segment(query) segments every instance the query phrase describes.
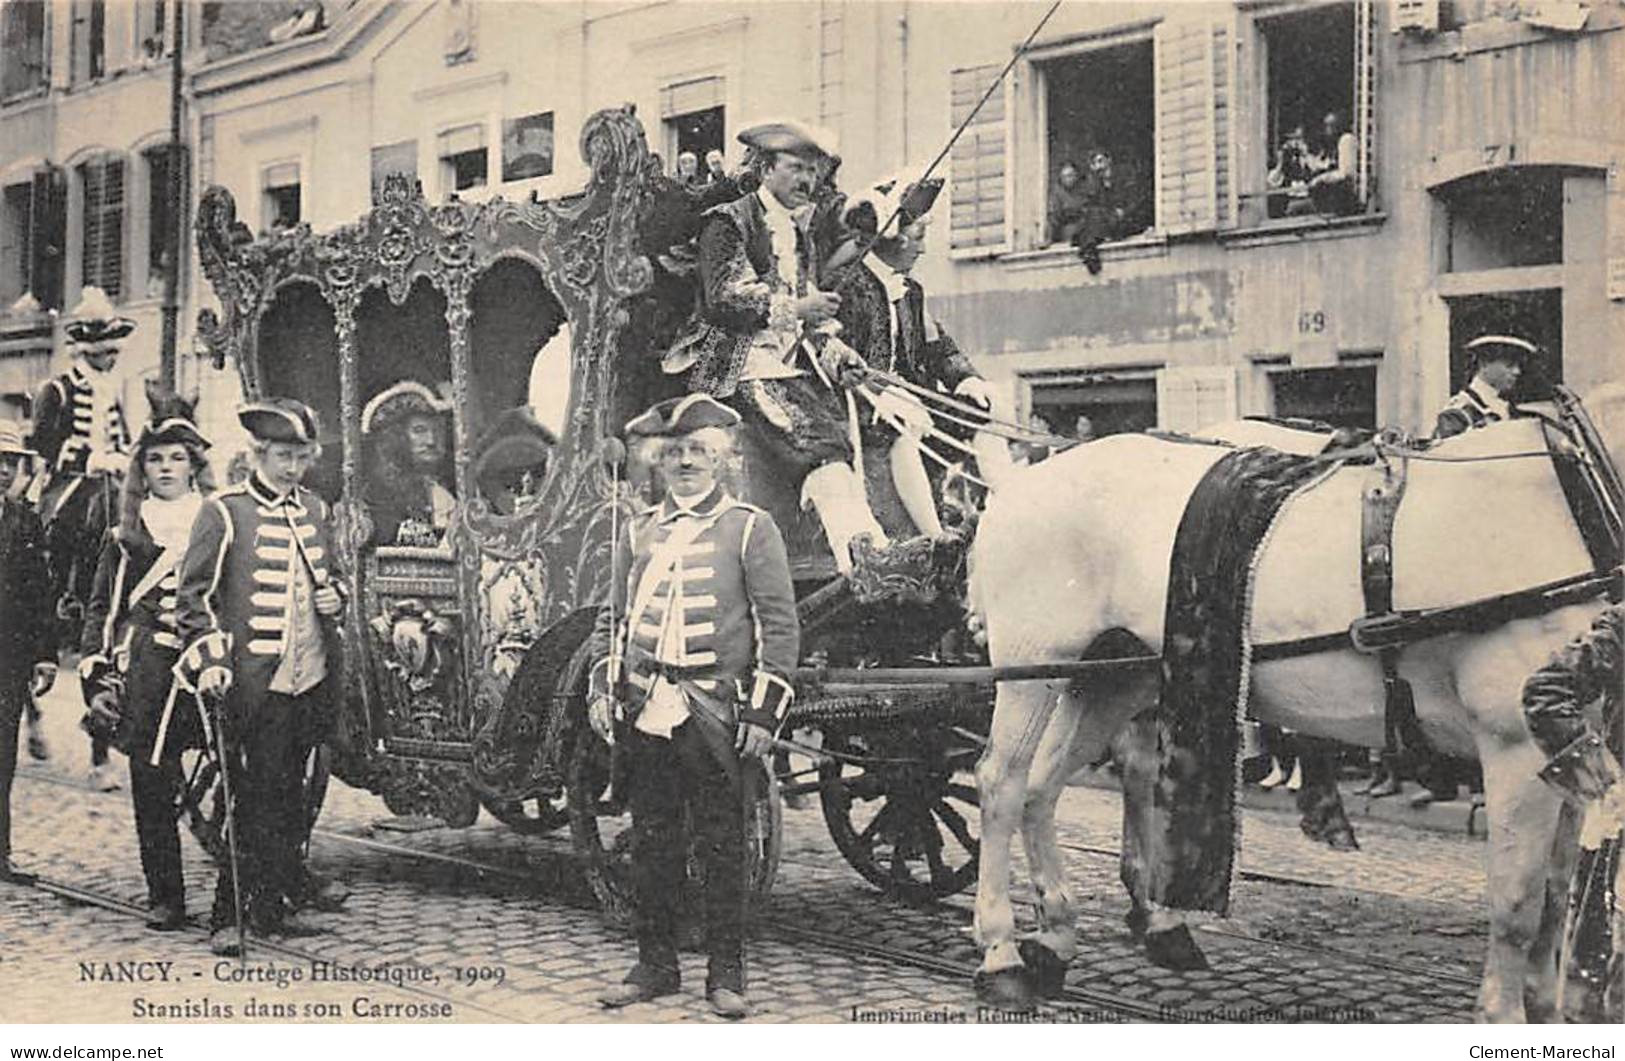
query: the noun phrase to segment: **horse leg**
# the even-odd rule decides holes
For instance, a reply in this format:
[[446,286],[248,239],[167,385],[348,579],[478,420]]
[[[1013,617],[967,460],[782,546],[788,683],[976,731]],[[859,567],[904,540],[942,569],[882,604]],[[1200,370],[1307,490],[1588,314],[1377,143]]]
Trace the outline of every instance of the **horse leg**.
[[1157,725],[1154,713],[1145,709],[1122,728],[1114,750],[1122,771],[1123,801],[1123,841],[1119,875],[1130,896],[1131,908],[1126,921],[1135,938],[1144,942],[1148,956],[1156,965],[1176,970],[1208,969],[1208,962],[1179,913],[1152,901],[1151,858],[1160,841],[1153,809],[1155,788],[1158,780]]
[[[1536,777],[1544,759],[1532,741],[1504,742],[1492,736],[1479,742],[1490,831],[1486,859],[1490,925],[1490,939],[1478,1004],[1479,1020],[1490,1023],[1519,1023],[1525,1020],[1524,989],[1547,902],[1548,862],[1560,816],[1560,798]],[[1556,975],[1537,967],[1536,975]],[[1546,1005],[1547,992],[1541,990],[1542,1005]],[[1549,997],[1555,1003],[1555,985]]]
[[1300,827],[1305,834],[1337,850],[1358,850],[1359,846],[1348,818],[1337,787],[1337,752],[1335,743],[1295,734],[1293,739],[1297,756],[1302,769],[1302,785],[1296,800],[1301,816]]
[[1053,711],[1056,682],[1030,681],[1007,681],[999,684],[988,742],[976,769],[981,805],[981,842],[974,932],[985,953],[975,981],[978,995],[986,1001],[1004,1005],[1031,1005],[1032,994],[1014,936],[1015,924],[1009,891],[1012,840],[1024,806],[1030,765]]
[[1568,971],[1561,966],[1561,944],[1567,919],[1570,886],[1578,860],[1579,813],[1565,803],[1561,807],[1556,830],[1551,843],[1539,926],[1530,952],[1524,992],[1525,1015],[1529,1023],[1563,1023],[1559,1005],[1560,987]]
[[1071,894],[1055,828],[1056,807],[1067,780],[1078,761],[1077,737],[1082,719],[1082,702],[1071,690],[1061,692],[1055,712],[1038,747],[1029,776],[1022,821],[1023,843],[1038,900],[1040,930],[1034,939],[1023,940],[1018,950],[1042,997],[1057,998],[1064,983],[1065,970],[1076,952],[1076,933]]

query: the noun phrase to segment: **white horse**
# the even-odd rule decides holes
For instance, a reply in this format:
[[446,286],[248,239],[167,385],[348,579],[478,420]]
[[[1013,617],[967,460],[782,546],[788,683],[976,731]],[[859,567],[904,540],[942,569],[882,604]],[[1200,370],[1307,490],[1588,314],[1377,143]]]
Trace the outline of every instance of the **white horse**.
[[[1161,651],[1170,555],[1186,501],[1224,449],[1126,434],[1079,446],[1010,477],[990,500],[973,549],[972,600],[983,616],[993,665],[1078,660],[1108,631],[1127,631],[1153,652]],[[990,1001],[1024,1003],[1051,989],[1076,951],[1072,906],[1055,833],[1055,808],[1066,779],[1080,765],[1097,760],[1120,732],[1140,749],[1124,761],[1125,821],[1123,877],[1153,961],[1189,968],[1204,962],[1178,912],[1153,905],[1142,854],[1156,841],[1146,829],[1157,765],[1146,749],[1148,709],[1158,702],[1158,675],[1143,671],[1101,674],[1086,681],[1030,680],[1000,683],[988,747],[978,768],[982,829],[976,929],[985,952],[976,987]],[[1412,685],[1422,732],[1442,752],[1477,758],[1483,768],[1489,825],[1487,860],[1491,937],[1478,1003],[1481,1017],[1494,1021],[1556,1018],[1556,960],[1575,827],[1556,796],[1535,776],[1543,761],[1525,726],[1520,701],[1522,682],[1569,638],[1584,630],[1603,604],[1596,600],[1504,624],[1485,633],[1441,635],[1405,648],[1398,670]],[[1437,445],[1433,455],[1495,460],[1413,463],[1394,531],[1394,606],[1401,609],[1464,604],[1585,573],[1593,567],[1549,460],[1510,456],[1546,451],[1538,421],[1516,420],[1468,432]],[[1255,645],[1345,630],[1364,610],[1360,581],[1360,494],[1369,469],[1349,466],[1286,504],[1258,561],[1250,635]],[[1384,686],[1376,657],[1341,649],[1252,666],[1250,708],[1253,717],[1313,736],[1381,748],[1384,738]],[[1039,935],[1018,945],[1009,893],[1011,842],[1019,822],[1040,905]],[[1610,384],[1590,398],[1588,408],[1617,467],[1625,458],[1625,386]]]

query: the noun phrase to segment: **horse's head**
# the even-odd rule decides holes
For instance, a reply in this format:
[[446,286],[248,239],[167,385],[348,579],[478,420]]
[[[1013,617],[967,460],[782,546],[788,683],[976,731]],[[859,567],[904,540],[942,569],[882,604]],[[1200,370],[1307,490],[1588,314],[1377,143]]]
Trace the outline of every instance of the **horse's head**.
[[190,400],[170,390],[153,380],[148,380],[144,387],[153,423],[161,423],[167,419],[179,417],[196,423],[195,413],[196,398]]

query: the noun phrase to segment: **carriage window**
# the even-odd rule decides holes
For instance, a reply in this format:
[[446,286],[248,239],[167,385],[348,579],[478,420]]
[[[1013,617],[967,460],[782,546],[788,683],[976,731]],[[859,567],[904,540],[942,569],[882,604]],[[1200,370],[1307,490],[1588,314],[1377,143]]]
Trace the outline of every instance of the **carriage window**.
[[552,112],[543,112],[504,122],[503,137],[502,179],[506,182],[548,176],[554,171],[554,117]]
[[262,175],[262,224],[265,231],[274,232],[297,225],[302,219],[300,171],[298,163],[283,163],[266,168]]
[[440,132],[437,141],[442,194],[483,186],[487,183],[488,157],[484,125],[470,124]]

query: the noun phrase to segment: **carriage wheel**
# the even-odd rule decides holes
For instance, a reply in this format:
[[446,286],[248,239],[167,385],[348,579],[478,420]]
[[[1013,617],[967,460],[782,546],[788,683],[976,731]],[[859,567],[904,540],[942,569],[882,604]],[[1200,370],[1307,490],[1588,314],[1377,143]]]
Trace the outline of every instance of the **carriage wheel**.
[[910,728],[899,731],[826,734],[825,748],[836,753],[873,759],[909,761],[860,764],[828,759],[820,765],[820,800],[827,825],[838,850],[856,871],[877,888],[910,902],[930,902],[962,891],[976,883],[980,845],[973,831],[979,823],[979,798],[972,774],[982,746],[973,733],[951,730],[929,731]]
[[541,835],[551,833],[570,822],[570,818],[567,797],[562,795],[553,798],[535,797],[519,800],[498,800],[482,796],[480,802],[489,813],[499,821],[524,835]]
[[[190,749],[181,754],[182,783],[178,809],[193,836],[218,866],[229,858],[225,829],[225,807],[224,790],[220,783],[218,760],[209,750]],[[326,744],[315,746],[307,758],[303,790],[306,827],[313,828],[321,812],[330,781],[330,754]]]

